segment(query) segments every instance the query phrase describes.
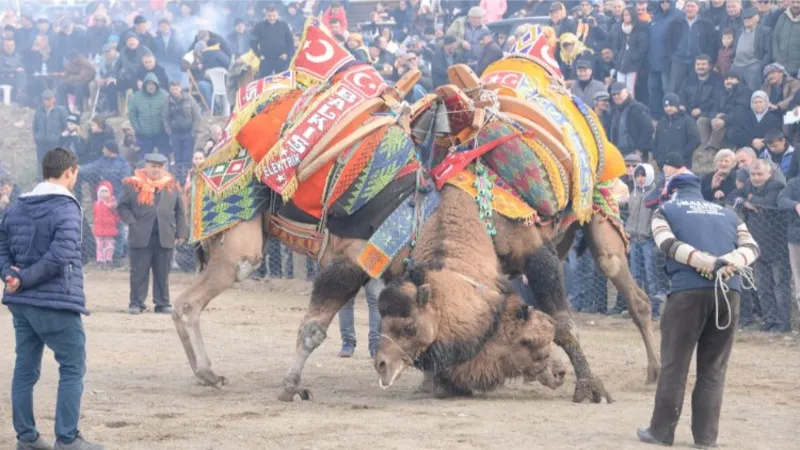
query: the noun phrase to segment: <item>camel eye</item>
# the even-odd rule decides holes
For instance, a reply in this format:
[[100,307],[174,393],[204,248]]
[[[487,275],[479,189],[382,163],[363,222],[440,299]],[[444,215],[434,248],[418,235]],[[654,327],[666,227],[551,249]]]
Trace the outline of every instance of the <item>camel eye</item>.
[[411,324],[412,325],[407,325],[403,330],[405,335],[411,337],[415,336],[417,333],[417,328],[415,325]]

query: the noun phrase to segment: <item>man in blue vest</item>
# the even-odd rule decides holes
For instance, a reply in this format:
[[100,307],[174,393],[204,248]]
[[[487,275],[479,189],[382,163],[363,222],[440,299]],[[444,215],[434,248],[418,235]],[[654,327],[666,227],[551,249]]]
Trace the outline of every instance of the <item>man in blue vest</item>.
[[[741,276],[735,272],[749,272],[748,268],[759,255],[759,249],[746,226],[734,211],[704,200],[701,193],[700,180],[694,173],[678,174],[667,184],[667,193],[672,197],[655,212],[652,223],[653,238],[667,257],[666,271],[670,278],[671,290],[660,322],[662,370],[658,382],[653,413],[649,428],[640,428],[637,433],[640,440],[651,444],[672,445],[683,404],[686,382],[693,352],[697,346],[697,378],[692,397],[691,426],[695,445],[705,447],[716,446],[726,370],[733,343],[739,312]],[[726,283],[729,289],[726,293],[721,291],[720,283]]]

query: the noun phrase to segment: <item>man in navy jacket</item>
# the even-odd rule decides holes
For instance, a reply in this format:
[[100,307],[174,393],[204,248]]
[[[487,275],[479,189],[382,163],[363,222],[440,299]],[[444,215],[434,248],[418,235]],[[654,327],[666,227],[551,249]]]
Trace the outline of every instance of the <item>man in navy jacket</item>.
[[[697,378],[692,397],[691,427],[695,445],[703,447],[716,446],[727,364],[733,345],[739,312],[741,277],[737,272],[752,264],[759,255],[759,248],[746,226],[733,210],[703,200],[699,178],[692,173],[675,175],[667,186],[667,193],[673,197],[655,212],[651,225],[654,239],[667,258],[666,271],[670,278],[671,290],[661,320],[661,346],[662,368],[657,387],[653,414],[649,427],[638,429],[638,438],[647,443],[672,445],[683,404],[687,377],[694,351],[697,346]],[[726,293],[718,291],[720,282],[725,282],[730,290]]]
[[[85,337],[81,314],[88,314],[85,301],[81,254],[81,236],[82,212],[79,204],[71,192],[78,178],[78,159],[71,151],[56,147],[45,154],[42,163],[44,181],[28,193],[22,195],[7,213],[0,227],[0,274],[6,285],[2,301],[12,313],[16,342],[16,358],[11,391],[13,424],[17,433],[18,449],[63,449],[102,450],[102,446],[85,442],[78,430],[85,363]],[[39,377],[44,345],[52,350],[59,365],[60,376],[55,421],[56,444],[53,448],[41,438],[35,424],[33,402],[33,389]]]

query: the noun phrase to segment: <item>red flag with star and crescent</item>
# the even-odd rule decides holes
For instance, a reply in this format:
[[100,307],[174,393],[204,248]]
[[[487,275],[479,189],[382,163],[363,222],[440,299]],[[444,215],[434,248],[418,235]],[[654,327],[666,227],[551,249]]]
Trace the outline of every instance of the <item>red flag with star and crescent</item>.
[[305,30],[297,51],[290,65],[290,70],[295,71],[297,76],[297,80],[306,85],[310,85],[328,82],[334,74],[346,64],[356,59],[332,37],[321,28],[319,22],[315,19],[310,19],[306,25]]

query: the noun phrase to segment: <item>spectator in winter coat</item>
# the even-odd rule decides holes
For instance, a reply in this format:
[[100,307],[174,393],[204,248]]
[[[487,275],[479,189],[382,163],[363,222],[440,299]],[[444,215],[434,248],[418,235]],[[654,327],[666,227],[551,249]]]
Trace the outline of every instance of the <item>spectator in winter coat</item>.
[[89,122],[89,132],[87,142],[87,149],[83,156],[79,155],[79,160],[82,165],[88,164],[95,161],[103,156],[103,147],[107,140],[115,140],[115,134],[113,129],[109,123],[101,116],[96,116]]
[[745,84],[753,90],[759,89],[763,81],[762,71],[771,60],[771,43],[770,30],[763,26],[758,25],[759,17],[756,8],[750,8],[742,14],[744,22],[744,27],[735,30],[734,58],[731,70],[740,74]]
[[87,183],[95,189],[99,182],[105,180],[112,184],[114,192],[121,192],[123,179],[131,174],[131,170],[130,166],[125,159],[120,156],[119,147],[112,138],[103,144],[102,151],[102,156],[91,163],[81,166],[80,175],[80,182]]
[[726,76],[730,71],[732,67],[734,58],[735,31],[732,29],[725,29],[721,35],[720,46],[717,54],[716,63],[714,66],[714,72],[721,77]]
[[663,104],[664,115],[657,123],[653,147],[653,156],[660,168],[662,167],[667,154],[671,152],[677,152],[681,154],[689,169],[691,169],[691,164],[694,152],[700,144],[700,138],[696,122],[691,116],[680,110],[680,99],[675,93],[669,93],[664,97]]
[[207,29],[200,29],[197,33],[189,49],[190,52],[196,45],[199,41],[205,43],[207,48],[211,48],[214,47],[223,52],[230,60],[232,53],[232,51],[226,39],[219,35]]
[[580,9],[579,17],[577,19],[577,27],[576,34],[581,41],[589,48],[597,52],[602,48],[607,45],[609,40],[608,27],[608,18],[601,12],[594,11],[592,4],[589,0],[582,0],[579,5]]
[[635,168],[633,175],[634,183],[634,188],[631,192],[628,201],[628,217],[625,223],[625,230],[630,239],[630,264],[633,276],[639,286],[644,286],[651,300],[651,315],[656,321],[660,316],[660,304],[666,300],[666,296],[658,286],[658,275],[656,271],[656,249],[652,234],[651,225],[653,210],[645,206],[644,201],[650,194],[656,190],[654,168],[649,164],[641,164]]
[[159,21],[158,31],[153,41],[153,48],[151,49],[158,60],[168,67],[177,67],[184,53],[179,38],[174,31],[170,23],[166,18]]
[[577,22],[571,18],[567,16],[567,11],[563,3],[559,2],[553,2],[550,7],[549,13],[550,19],[547,24],[556,31],[556,36],[560,36],[566,33],[570,33],[575,34],[577,30]]
[[201,116],[200,107],[188,92],[183,92],[179,81],[175,80],[169,86],[169,94],[164,112],[164,125],[166,133],[170,136],[172,147],[174,153],[173,161],[181,165],[189,165],[195,148],[194,147],[197,129]]
[[699,7],[697,0],[686,0],[684,7],[685,17],[672,22],[666,39],[667,53],[671,58],[670,74],[669,78],[670,83],[669,92],[678,92],[684,81],[690,74],[696,57],[701,54],[712,55],[717,55],[717,43],[718,37],[712,24],[698,15]]
[[634,152],[638,153],[645,161],[648,157],[649,153],[652,149],[654,128],[646,106],[636,101],[623,83],[615,82],[609,89],[609,93],[614,103],[611,130],[611,140],[624,155]]
[[12,86],[12,98],[16,100],[20,92],[26,91],[26,78],[22,58],[20,54],[16,49],[16,44],[13,38],[2,40],[2,50],[0,50],[0,85],[7,85]]
[[501,20],[506,12],[507,8],[507,4],[506,0],[481,0],[480,4],[479,6],[484,9],[486,13],[485,18],[487,24]]
[[55,94],[51,90],[46,90],[42,95],[41,105],[36,109],[33,122],[33,135],[37,150],[37,158],[40,176],[42,175],[41,170],[41,165],[45,154],[50,150],[57,146],[61,138],[62,133],[66,128],[67,116],[69,115],[65,108],[56,104]]
[[155,74],[160,86],[169,86],[169,79],[165,69],[156,60],[155,54],[146,54],[142,59],[142,64],[138,69],[136,74],[137,84],[137,90],[141,89],[145,78],[149,74]]
[[168,137],[164,129],[164,122],[163,117],[166,106],[168,94],[160,89],[159,83],[155,75],[151,73],[145,77],[143,89],[135,93],[129,104],[129,118],[144,153],[152,153],[154,148],[158,148],[161,153],[167,155],[172,152]]
[[772,32],[772,56],[775,61],[785,67],[789,74],[797,75],[800,70],[800,40],[800,0],[792,0],[789,7],[778,18]]
[[707,150],[715,151],[723,147],[723,142],[727,139],[728,129],[732,128],[750,112],[750,100],[753,92],[743,84],[738,74],[731,72],[723,80],[725,90],[722,96],[718,97],[715,106],[710,115],[710,121],[698,121],[701,136],[708,136],[708,140],[702,143]]
[[789,260],[790,264],[793,281],[795,288],[793,297],[796,302],[800,302],[800,177],[796,177],[788,181],[786,186],[780,193],[778,197],[778,207],[784,211],[789,217],[788,227],[787,231]]
[[595,93],[592,103],[594,112],[600,120],[603,127],[603,130],[607,138],[610,139],[610,135],[612,123],[612,117],[610,105],[610,97],[607,91],[603,90]]
[[134,18],[134,26],[128,31],[131,33],[136,35],[141,45],[151,50],[154,46],[154,36],[149,32],[150,24],[148,20],[140,14]]
[[448,29],[446,34],[454,36],[460,40],[461,48],[467,53],[469,61],[477,61],[480,56],[480,39],[486,34],[491,33],[487,27],[483,24],[483,19],[485,15],[485,11],[479,7],[470,8],[466,17],[455,19]]
[[442,86],[449,83],[447,69],[453,65],[466,63],[467,60],[464,54],[460,49],[458,39],[454,36],[449,35],[444,37],[442,47],[438,47],[435,55],[431,63],[433,84],[435,88]]
[[292,1],[287,7],[287,13],[284,17],[284,21],[288,24],[293,34],[294,33],[301,33],[303,29],[306,18],[305,17],[300,10],[298,4]]
[[716,170],[706,175],[701,178],[701,190],[703,197],[706,201],[717,202],[723,202],[729,194],[736,189],[736,170],[735,155],[733,151],[729,149],[721,149],[716,154],[714,160]]
[[[749,170],[755,162],[759,160],[758,156],[752,148],[748,147],[744,147],[737,149],[735,153],[737,166],[738,169],[748,169],[748,181],[749,179]],[[786,185],[786,179],[782,172],[775,167],[772,167],[771,173],[771,177],[776,181],[782,185]],[[771,161],[767,161],[771,163]]]
[[593,70],[593,77],[608,86],[615,80],[616,70],[614,67],[614,54],[612,49],[609,47],[600,49],[600,58],[595,58]]
[[764,160],[756,160],[750,169],[751,178],[742,193],[742,202],[745,221],[759,247],[764,250],[762,256],[754,266],[754,272],[758,296],[764,315],[763,331],[791,332],[790,279],[789,273],[786,269],[789,265],[789,259],[786,234],[787,222],[785,213],[778,209],[778,196],[784,186],[771,178],[772,165]]
[[103,448],[84,441],[78,430],[78,425],[86,362],[85,336],[81,315],[88,314],[84,289],[81,248],[82,213],[80,205],[71,192],[77,180],[78,162],[74,154],[67,150],[57,148],[47,152],[43,159],[43,175],[45,180],[28,193],[22,195],[0,224],[0,276],[6,283],[2,303],[8,306],[13,318],[16,342],[16,360],[12,382],[12,407],[18,448],[54,448],[42,439],[35,425],[33,391],[41,370],[44,345],[53,351],[59,364],[59,389],[55,412],[57,448]]
[[[724,18],[719,24],[721,30],[731,28],[737,31],[741,30],[744,26],[743,20],[744,16],[743,0],[728,0],[725,2],[726,14]],[[755,10],[756,14],[759,11]]]
[[707,143],[709,136],[704,136],[703,132],[710,129],[711,115],[717,99],[723,95],[724,89],[722,78],[711,70],[711,58],[707,55],[699,55],[695,61],[695,73],[687,79],[679,93],[682,104],[681,109],[685,111],[696,120],[701,133],[701,140]]
[[480,42],[481,50],[481,54],[476,66],[478,74],[482,74],[489,65],[503,58],[503,53],[498,44],[494,40],[493,34],[489,33],[482,36]]
[[117,201],[114,195],[113,186],[107,181],[102,181],[98,184],[97,193],[97,199],[94,204],[93,213],[93,224],[92,231],[95,239],[96,247],[96,260],[101,268],[107,268],[113,261],[116,237],[119,235],[119,229],[120,217],[116,210]]
[[87,51],[88,57],[91,59],[103,53],[102,48],[107,43],[112,31],[108,17],[102,14],[94,14],[94,23],[86,30]]
[[780,129],[773,129],[766,132],[764,140],[765,148],[759,157],[768,160],[784,174],[787,180],[796,177],[800,168],[795,154],[795,150],[793,146],[789,145]]
[[139,39],[135,34],[129,33],[125,38],[125,47],[121,50],[120,54],[117,83],[118,94],[124,95],[128,89],[135,90],[137,87],[137,81],[136,77],[142,64],[143,57],[152,51],[150,49],[140,44]]
[[240,56],[246,53],[250,50],[250,43],[251,39],[246,27],[244,20],[237,18],[235,22],[234,30],[226,36],[228,42],[234,55]]
[[581,99],[587,105],[593,105],[596,93],[601,92],[607,93],[607,89],[604,83],[593,78],[593,69],[591,61],[584,59],[580,59],[575,64],[577,75],[577,79],[572,85],[571,90],[572,94]]
[[87,60],[86,57],[74,50],[71,50],[68,55],[68,59],[64,66],[64,76],[63,83],[58,87],[59,103],[68,108],[68,94],[74,95],[74,110],[83,110],[83,101],[88,94],[89,84],[95,77],[96,71],[92,63]]
[[726,4],[725,0],[711,0],[709,6],[703,10],[701,15],[713,25],[714,30],[718,33],[726,28],[721,27],[727,16]]
[[67,124],[66,129],[62,132],[58,147],[69,149],[78,156],[80,161],[80,157],[85,157],[86,149],[86,142],[82,134],[82,131],[79,124],[80,118],[76,115],[71,114],[67,118]]
[[732,143],[738,147],[742,147],[749,146],[759,152],[763,151],[766,146],[764,138],[767,132],[774,129],[780,130],[782,126],[781,116],[768,110],[769,100],[768,95],[762,91],[757,91],[752,94],[751,101],[751,111],[742,118],[736,121],[727,133],[727,137]]
[[648,42],[648,26],[640,21],[632,7],[623,11],[622,22],[618,25],[621,29],[618,41],[611,43],[615,53],[615,66],[617,70],[616,80],[625,84],[631,95],[635,92],[638,73],[644,69],[647,60]]
[[97,104],[96,111],[104,111],[115,115],[119,113],[118,104],[117,85],[120,55],[117,51],[115,46],[111,44],[106,44],[103,48],[103,55],[99,57],[95,64],[97,68],[96,78],[90,85],[90,98],[94,99],[99,88],[100,92],[100,96],[104,99],[102,106]]
[[790,76],[786,71],[784,67],[777,63],[773,63],[764,67],[763,74],[766,82],[761,86],[761,90],[767,93],[769,98],[769,109],[782,115],[790,110],[789,106],[797,92],[800,91],[800,80]]
[[670,55],[667,54],[666,38],[673,21],[681,19],[683,14],[676,8],[672,1],[660,1],[652,14],[652,20],[649,27],[647,52],[648,86],[649,108],[655,120],[659,119],[662,114],[661,102],[664,95],[669,92],[669,62]]
[[264,77],[285,71],[289,65],[289,60],[294,52],[294,38],[288,25],[284,22],[279,20],[277,10],[273,7],[269,7],[266,12],[266,20],[257,24],[253,31],[251,45],[256,55],[260,58],[259,77]]

